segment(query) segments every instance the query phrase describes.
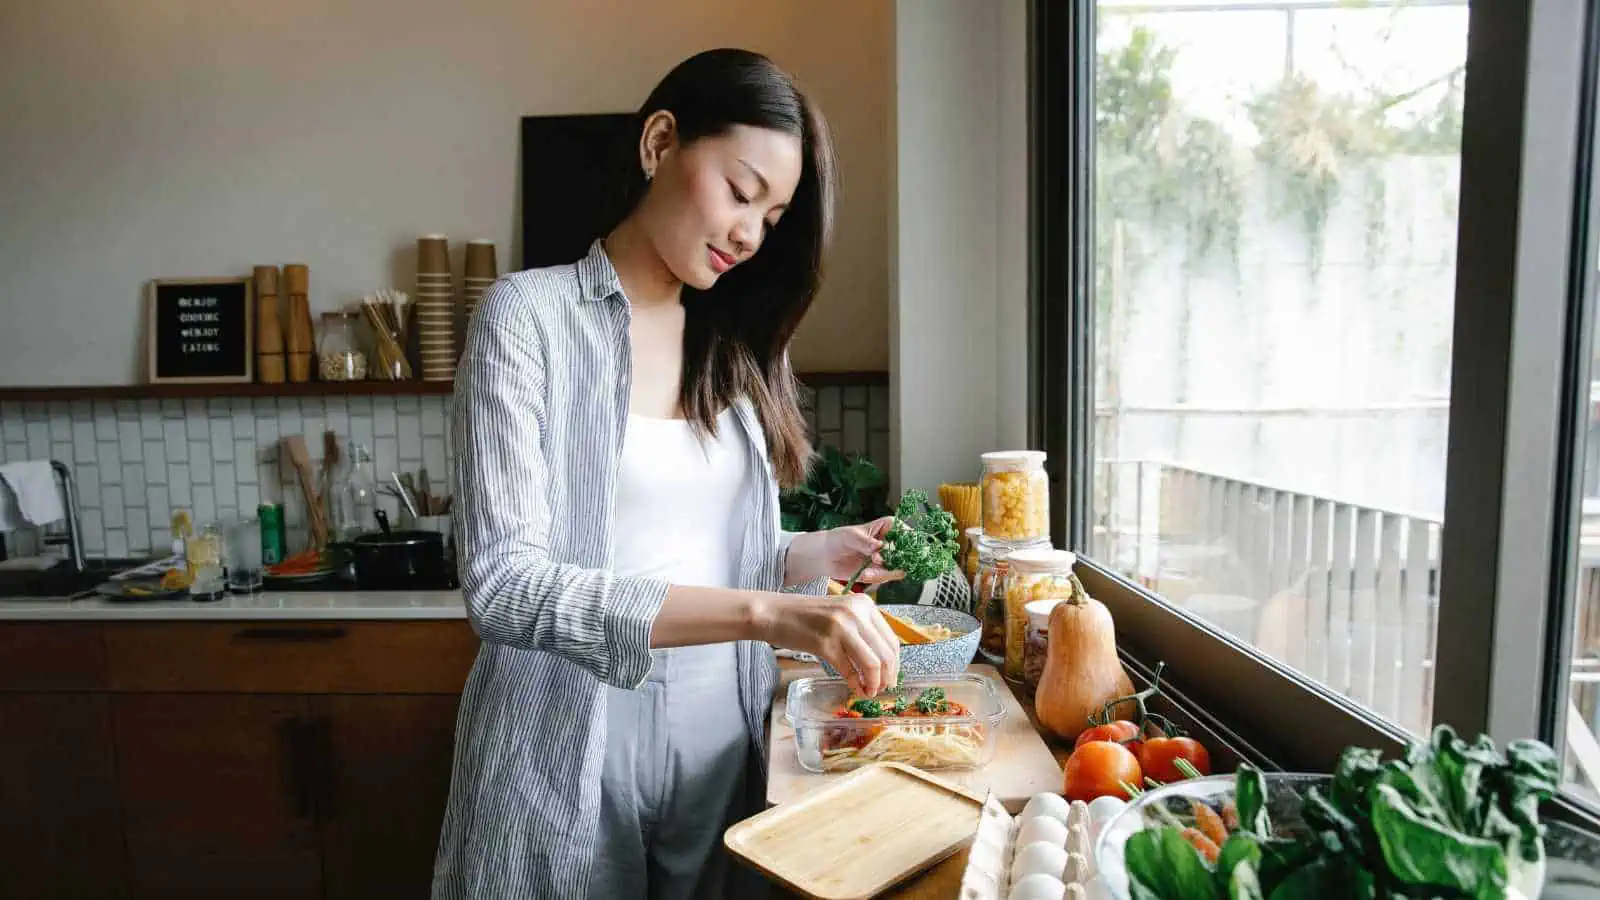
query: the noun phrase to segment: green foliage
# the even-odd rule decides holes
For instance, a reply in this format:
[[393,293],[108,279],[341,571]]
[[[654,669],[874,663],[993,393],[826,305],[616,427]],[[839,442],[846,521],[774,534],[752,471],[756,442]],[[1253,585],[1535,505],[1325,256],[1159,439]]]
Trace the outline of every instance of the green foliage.
[[[1189,111],[1175,96],[1172,73],[1179,54],[1147,28],[1135,25],[1125,43],[1101,48],[1095,82],[1095,186],[1097,295],[1105,312],[1118,271],[1137,267],[1152,250],[1182,240],[1186,267],[1195,268],[1219,258],[1237,266],[1241,217],[1244,209],[1243,168],[1250,156],[1271,175],[1273,214],[1299,221],[1313,268],[1318,266],[1327,218],[1354,174],[1374,171],[1376,161],[1389,156],[1454,154],[1459,151],[1462,113],[1462,67],[1406,91],[1391,93],[1369,85],[1335,93],[1294,72],[1242,105],[1257,138],[1248,152],[1221,123]],[[1383,188],[1370,186],[1365,201],[1369,221],[1368,252],[1382,248]],[[1417,109],[1417,99],[1432,90],[1438,97],[1431,107]]]
[[804,484],[780,493],[780,514],[783,529],[793,532],[817,531],[868,522],[887,514],[885,499],[887,481],[882,471],[868,458],[858,453],[844,453],[834,446],[822,446]]
[[955,517],[930,500],[924,491],[908,489],[902,497],[895,512],[895,523],[885,535],[880,553],[886,568],[903,572],[908,581],[924,582],[936,578],[954,566],[958,547]]
[[1404,760],[1382,761],[1377,750],[1346,748],[1327,790],[1312,786],[1304,796],[1301,816],[1310,835],[1299,839],[1277,836],[1265,810],[1263,777],[1249,765],[1241,765],[1235,779],[1240,828],[1228,839],[1215,867],[1208,866],[1175,826],[1143,830],[1130,836],[1124,854],[1133,896],[1147,900],[1212,900],[1221,896],[1295,900],[1450,897],[1480,900],[1538,896],[1546,860],[1537,806],[1556,793],[1560,767],[1551,748],[1536,741],[1512,741],[1502,755],[1486,735],[1469,744],[1441,724],[1428,742],[1413,742]]

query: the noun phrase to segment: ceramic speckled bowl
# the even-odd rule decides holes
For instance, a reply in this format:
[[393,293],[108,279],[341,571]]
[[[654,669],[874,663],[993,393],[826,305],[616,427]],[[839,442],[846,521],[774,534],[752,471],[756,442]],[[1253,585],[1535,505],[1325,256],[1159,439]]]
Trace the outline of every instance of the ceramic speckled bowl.
[[[901,645],[900,650],[900,667],[906,678],[963,673],[973,660],[981,634],[980,623],[975,618],[960,611],[936,606],[880,604],[878,608],[917,625],[942,625],[955,633],[955,637],[933,643],[918,645]],[[831,675],[836,677],[840,674],[825,661],[821,661],[823,668]]]

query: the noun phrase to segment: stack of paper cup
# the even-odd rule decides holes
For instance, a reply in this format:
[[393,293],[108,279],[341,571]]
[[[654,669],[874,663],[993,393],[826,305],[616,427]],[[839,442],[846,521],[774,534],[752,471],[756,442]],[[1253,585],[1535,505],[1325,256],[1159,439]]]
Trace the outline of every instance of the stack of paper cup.
[[448,239],[445,235],[431,234],[417,239],[417,267],[414,311],[423,381],[453,381],[457,360],[455,333],[456,302],[449,262]]
[[468,241],[466,246],[462,287],[463,303],[466,321],[470,320],[480,298],[493,283],[497,276],[494,242],[484,239]]

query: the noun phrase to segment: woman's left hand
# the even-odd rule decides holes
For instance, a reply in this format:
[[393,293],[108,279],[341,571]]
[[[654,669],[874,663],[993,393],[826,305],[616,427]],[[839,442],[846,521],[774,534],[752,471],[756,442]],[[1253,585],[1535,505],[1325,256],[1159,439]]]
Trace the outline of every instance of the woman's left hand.
[[882,546],[882,539],[895,521],[893,516],[886,516],[866,524],[840,527],[821,532],[823,540],[822,548],[825,570],[831,578],[846,583],[846,589],[850,588],[848,581],[869,557],[870,563],[857,579],[857,584],[876,584],[902,579],[905,573],[885,569],[879,552]]

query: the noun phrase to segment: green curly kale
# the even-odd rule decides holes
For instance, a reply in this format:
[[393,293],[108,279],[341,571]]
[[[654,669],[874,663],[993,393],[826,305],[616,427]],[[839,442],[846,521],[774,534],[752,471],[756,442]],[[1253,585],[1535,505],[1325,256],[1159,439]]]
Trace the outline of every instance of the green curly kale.
[[891,710],[891,714],[896,716],[904,714],[910,703],[903,694],[896,697]]
[[930,687],[921,692],[916,701],[916,705],[919,711],[925,715],[931,715],[948,711],[949,705],[945,690],[938,687]]
[[872,699],[860,699],[850,704],[850,709],[861,714],[862,717],[870,718],[884,716],[884,711],[882,705],[878,700]]
[[[903,571],[908,581],[928,581],[936,578],[955,566],[958,549],[958,538],[954,516],[929,499],[924,491],[912,489],[903,494],[894,513],[895,521],[883,538],[882,558],[885,569]],[[870,561],[864,561],[848,584],[853,586]]]

